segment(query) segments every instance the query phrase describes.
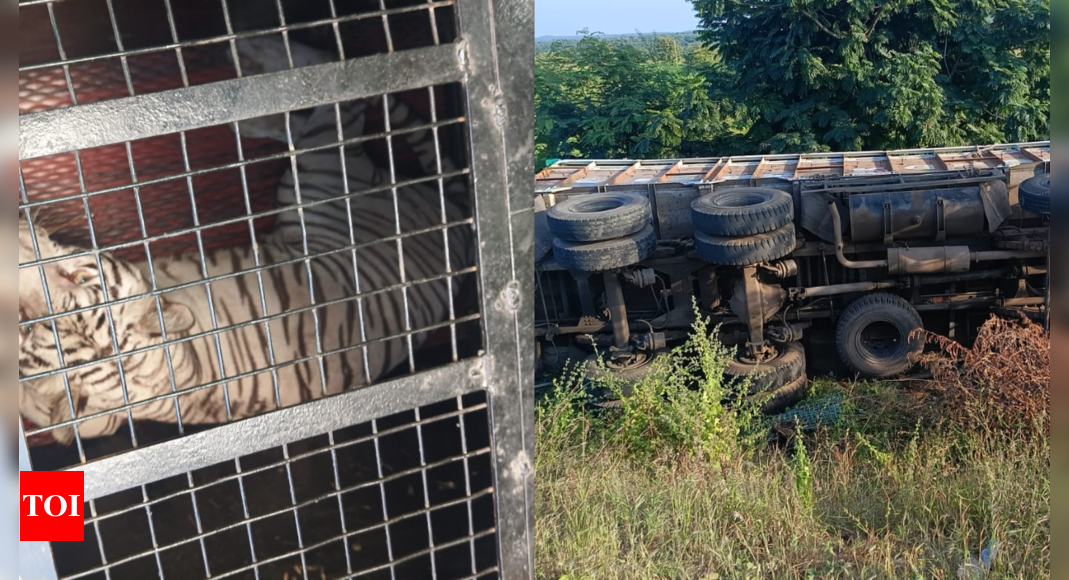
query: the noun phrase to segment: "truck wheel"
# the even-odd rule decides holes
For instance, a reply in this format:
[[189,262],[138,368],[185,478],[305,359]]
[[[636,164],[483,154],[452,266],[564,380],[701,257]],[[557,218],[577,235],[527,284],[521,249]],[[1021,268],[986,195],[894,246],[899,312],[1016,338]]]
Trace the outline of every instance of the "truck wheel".
[[550,230],[556,238],[573,242],[596,242],[615,239],[635,233],[641,230],[652,221],[652,212],[649,200],[641,195],[630,193],[612,193],[585,195],[568,199],[550,208],[547,214]]
[[794,218],[794,203],[791,195],[778,189],[745,187],[728,189],[703,196],[692,202],[692,219],[695,230],[714,236],[747,236],[774,231],[792,223]]
[[633,265],[647,258],[656,247],[656,236],[652,226],[647,225],[639,232],[616,239],[591,243],[576,243],[558,239],[554,239],[554,256],[559,265],[572,271],[597,273]]
[[1050,215],[1050,174],[1030,178],[1019,185],[1019,195],[1021,207],[1027,211],[1034,213]]
[[731,266],[750,266],[783,258],[789,255],[795,250],[797,243],[795,226],[792,222],[787,225],[771,232],[745,237],[733,237],[713,236],[696,230],[695,235],[696,250],[700,258],[712,264]]
[[779,351],[776,357],[766,362],[759,364],[748,363],[740,360],[736,357],[730,362],[724,372],[727,385],[736,385],[746,377],[750,377],[749,394],[753,395],[778,389],[806,376],[806,362],[804,348],[800,343],[792,342],[778,347]]
[[770,395],[762,395],[766,397],[760,408],[760,412],[765,415],[777,415],[784,412],[791,407],[795,405],[805,397],[809,384],[807,376],[802,376],[788,384],[774,391]]
[[904,373],[915,365],[914,357],[922,352],[924,347],[924,338],[911,336],[915,330],[923,328],[923,323],[919,313],[905,300],[892,294],[878,293],[860,298],[849,305],[840,317],[836,337],[837,347],[842,361],[855,372],[867,378],[888,378]]
[[[606,373],[612,376],[621,391],[620,395],[627,397],[633,394],[634,386],[640,383],[655,369],[661,360],[666,359],[670,352],[664,350],[638,353],[635,358],[626,365],[620,365],[607,360],[603,369],[598,363],[599,359],[598,355],[591,355],[586,362],[586,378],[593,379],[603,378]],[[606,387],[598,387],[593,394],[597,398],[609,400],[616,399],[618,395]]]

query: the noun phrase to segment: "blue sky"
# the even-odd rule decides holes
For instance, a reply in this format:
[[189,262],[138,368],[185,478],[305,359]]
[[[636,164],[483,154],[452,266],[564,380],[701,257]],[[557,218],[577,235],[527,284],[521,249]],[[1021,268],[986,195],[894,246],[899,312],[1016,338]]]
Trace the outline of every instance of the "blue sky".
[[593,32],[602,32],[606,34],[623,34],[636,32],[682,32],[697,29],[698,21],[690,0],[535,0],[535,36],[569,36],[586,27]]

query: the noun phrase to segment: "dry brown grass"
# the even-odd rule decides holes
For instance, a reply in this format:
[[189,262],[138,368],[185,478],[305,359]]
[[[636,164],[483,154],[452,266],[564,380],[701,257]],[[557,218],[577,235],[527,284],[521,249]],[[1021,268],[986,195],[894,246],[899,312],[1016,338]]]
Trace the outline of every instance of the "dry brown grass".
[[1011,320],[993,317],[981,329],[973,346],[968,348],[937,334],[923,333],[927,342],[938,347],[938,351],[924,356],[920,362],[932,372],[932,379],[924,386],[941,394],[943,401],[940,409],[946,418],[963,426],[974,426],[981,422],[989,427],[1018,429],[1024,426],[1043,425],[1039,432],[1049,436],[1050,382],[1050,335],[1044,328],[1027,319]]

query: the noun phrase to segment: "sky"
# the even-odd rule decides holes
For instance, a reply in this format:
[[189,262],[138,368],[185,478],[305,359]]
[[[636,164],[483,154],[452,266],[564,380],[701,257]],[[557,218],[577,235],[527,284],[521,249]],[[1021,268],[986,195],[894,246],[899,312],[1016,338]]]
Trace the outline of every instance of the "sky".
[[591,32],[601,32],[607,34],[625,34],[637,31],[645,33],[656,32],[666,33],[691,31],[697,28],[698,20],[690,0],[535,0],[535,36],[570,36],[585,28],[589,28]]

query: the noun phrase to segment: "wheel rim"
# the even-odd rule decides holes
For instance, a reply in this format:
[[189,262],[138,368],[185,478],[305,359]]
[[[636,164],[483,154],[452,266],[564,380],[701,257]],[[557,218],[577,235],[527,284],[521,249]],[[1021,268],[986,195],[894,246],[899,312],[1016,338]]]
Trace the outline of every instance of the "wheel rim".
[[758,366],[767,364],[777,359],[783,354],[780,350],[773,346],[769,346],[763,358],[759,359],[752,359],[749,355],[748,349],[744,347],[739,348],[739,353],[736,358],[740,362],[745,364]]
[[889,320],[874,320],[861,328],[856,337],[855,343],[859,352],[869,361],[885,361],[900,357],[907,342],[907,338],[899,327]]
[[[604,366],[604,372],[609,375],[615,375],[620,372],[631,371],[649,366],[653,362],[656,357],[655,353],[641,352],[633,356],[617,360],[611,358],[601,359]],[[603,387],[593,391],[594,396],[608,400],[616,400],[615,394],[608,389]],[[623,382],[620,384],[622,391],[620,394],[626,397],[631,395],[631,389],[628,378],[622,378]],[[601,374],[598,370],[594,370],[595,375]]]
[[[623,359],[615,360],[611,358],[605,360],[605,367],[612,371],[624,371],[633,370],[644,367],[650,364],[654,358],[650,353],[644,352],[640,352],[631,357]],[[625,361],[621,365],[620,361]]]
[[1044,177],[1039,181],[1039,185],[1045,189],[1049,189],[1050,185],[1050,178],[1048,177]]
[[763,204],[769,200],[769,196],[765,194],[752,192],[735,192],[723,194],[710,201],[712,206],[731,208],[738,208],[751,207]]

